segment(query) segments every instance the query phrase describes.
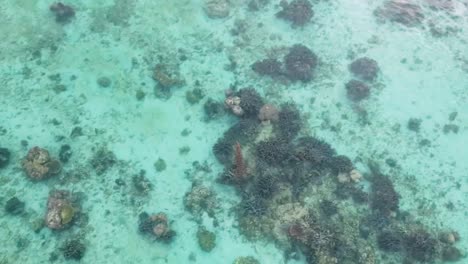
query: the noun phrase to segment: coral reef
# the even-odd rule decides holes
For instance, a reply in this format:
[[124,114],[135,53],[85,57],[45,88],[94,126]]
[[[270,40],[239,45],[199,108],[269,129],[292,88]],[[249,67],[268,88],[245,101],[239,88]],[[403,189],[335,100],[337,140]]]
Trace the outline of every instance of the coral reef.
[[147,195],[153,188],[153,184],[145,177],[146,171],[142,170],[141,169],[140,173],[133,176],[132,177],[132,182],[137,194],[142,195]]
[[212,232],[203,227],[199,227],[198,231],[197,232],[197,237],[198,243],[201,249],[206,252],[210,252],[215,248],[216,244],[216,237],[215,233]]
[[239,257],[234,260],[233,264],[260,264],[260,262],[253,257],[249,256],[245,257]]
[[11,153],[10,152],[7,148],[4,148],[0,147],[0,168],[6,167],[8,164],[10,160]]
[[396,212],[399,208],[399,196],[394,187],[393,183],[388,177],[383,175],[379,173],[374,176],[372,180],[371,191],[371,197],[370,195],[372,209],[379,211],[382,214],[386,216],[390,216],[391,214]]
[[291,154],[291,147],[286,140],[281,139],[277,138],[272,138],[259,142],[256,146],[256,156],[259,161],[263,161],[270,165],[276,166],[280,166],[285,164],[288,160],[288,158]]
[[24,213],[25,203],[20,200],[16,197],[11,197],[13,198],[8,199],[6,203],[4,208],[6,213],[13,215],[18,215]]
[[218,18],[224,18],[228,16],[230,12],[230,8],[229,1],[225,0],[205,0],[204,3],[203,9],[208,17],[213,19]]
[[244,111],[240,105],[240,97],[231,95],[226,98],[224,102],[225,102],[225,104],[226,108],[230,109],[230,110],[234,115],[238,116],[242,116],[244,113]]
[[61,250],[65,259],[80,260],[82,259],[86,251],[86,247],[84,243],[79,239],[77,238],[73,238],[75,239],[68,240],[61,246]]
[[71,194],[67,191],[61,190],[55,190],[50,192],[47,203],[47,212],[45,218],[45,225],[51,229],[63,229],[70,226],[74,218],[76,213],[79,209],[77,205],[72,203],[72,198]]
[[91,165],[95,169],[97,174],[100,175],[107,171],[110,168],[117,162],[117,159],[114,153],[110,151],[103,147],[97,150],[94,154],[90,161]]
[[168,243],[172,241],[173,237],[176,235],[175,231],[171,230],[169,224],[166,214],[161,212],[153,215],[150,215],[144,212],[139,215],[139,229],[140,233],[145,234],[150,234],[155,240],[164,242]]
[[285,67],[286,75],[290,80],[294,81],[298,81],[307,82],[311,81],[313,76],[313,72],[317,65],[318,58],[310,49],[305,46],[301,44],[294,44],[290,49],[288,54],[284,58]]
[[351,73],[352,73],[357,77],[362,79],[363,80],[367,81],[371,81],[375,80],[380,70],[376,61],[370,58],[366,57],[362,57],[355,60],[349,65],[349,69]]
[[437,240],[430,235],[427,231],[423,230],[416,230],[406,235],[403,240],[404,242],[404,246],[408,255],[412,258],[418,261],[425,262],[431,262],[436,258],[437,254]]
[[291,103],[283,104],[279,113],[278,112],[277,132],[279,137],[289,142],[293,140],[297,135],[301,129],[303,125],[299,111],[296,105]]
[[58,2],[51,5],[50,5],[49,9],[54,13],[56,22],[64,24],[70,22],[71,19],[75,16],[75,12],[74,8],[68,5],[66,5],[60,2]]
[[218,203],[216,197],[216,195],[214,191],[201,184],[202,183],[194,182],[192,186],[191,190],[185,194],[184,199],[184,203],[185,209],[191,213],[197,220],[201,219],[203,213],[206,212],[210,217],[214,217],[215,211],[218,207]]
[[276,59],[265,59],[257,61],[251,66],[252,70],[261,75],[267,75],[273,77],[282,75],[283,73],[281,68],[282,66],[281,62]]
[[211,98],[208,98],[204,104],[203,108],[204,110],[205,115],[205,119],[208,121],[215,119],[218,117],[222,116],[225,112],[224,107],[222,103],[218,102]]
[[369,97],[370,93],[370,87],[365,83],[361,81],[357,80],[350,80],[350,81],[346,83],[345,87],[347,92],[347,98],[354,102],[358,102]]
[[374,11],[374,15],[380,20],[387,20],[393,22],[397,22],[410,27],[418,25],[424,20],[424,16],[422,8],[415,2],[408,0],[387,0],[382,6],[378,8]]
[[284,0],[282,0],[280,3],[282,10],[275,15],[280,18],[291,22],[293,27],[303,26],[310,21],[314,14],[311,3],[307,0],[292,0],[289,4]]
[[245,88],[238,91],[237,94],[240,100],[239,105],[243,111],[244,113],[244,117],[257,117],[258,114],[260,109],[263,105],[263,100],[262,98],[256,90],[252,88]]
[[186,99],[189,104],[193,105],[198,103],[204,98],[205,94],[205,93],[202,89],[198,88],[194,88],[193,90],[190,90],[186,92]]
[[65,144],[61,146],[59,153],[59,160],[63,163],[67,163],[71,157],[72,155],[71,145]]
[[46,178],[50,176],[58,174],[61,170],[61,165],[59,161],[51,158],[48,151],[44,149],[37,147],[32,147],[29,151],[26,157],[22,161],[22,166],[24,170],[30,179],[37,180],[41,180]]
[[277,122],[279,119],[279,112],[277,108],[274,105],[270,104],[264,104],[260,109],[258,115],[258,119],[263,122]]

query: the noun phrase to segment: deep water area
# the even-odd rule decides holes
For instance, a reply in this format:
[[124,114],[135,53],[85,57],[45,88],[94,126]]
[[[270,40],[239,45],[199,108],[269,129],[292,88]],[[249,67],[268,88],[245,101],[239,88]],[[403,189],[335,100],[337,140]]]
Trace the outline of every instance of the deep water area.
[[468,263],[468,1],[462,0],[87,0],[0,0],[0,264],[80,263],[307,264],[369,264]]

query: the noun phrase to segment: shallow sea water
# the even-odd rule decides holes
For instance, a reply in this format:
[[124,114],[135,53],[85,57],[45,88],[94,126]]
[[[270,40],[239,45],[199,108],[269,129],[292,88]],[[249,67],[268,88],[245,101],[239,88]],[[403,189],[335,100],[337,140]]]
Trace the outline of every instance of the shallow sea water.
[[[0,1],[0,163],[0,263],[267,263],[467,263],[468,172],[468,3],[464,0],[398,0],[396,6],[423,15],[414,25],[399,23],[402,15],[390,17],[377,13],[390,1],[310,0],[314,15],[301,27],[274,15],[282,10],[280,0],[181,1],[139,0],[65,1],[76,13],[66,21],[58,21],[50,8],[52,1],[38,0]],[[377,61],[379,70],[375,80],[363,82],[370,87],[370,96],[358,102],[350,101],[344,84],[355,78],[348,68],[351,63],[362,56]],[[296,44],[304,45],[316,55],[316,65],[301,65],[314,76],[309,81],[294,81],[285,73],[283,59]],[[48,203],[56,190],[68,191],[70,195],[60,201],[71,206],[72,218],[67,224],[59,204],[59,227],[54,229],[47,220],[51,213]],[[252,101],[254,113],[247,112],[247,103],[255,94],[240,98],[245,115],[238,117],[224,104],[229,90],[236,97],[249,87],[255,89],[264,101]],[[283,64],[281,72],[270,78],[253,71],[252,64],[266,58],[275,58]],[[310,153],[326,161],[307,160],[311,148],[299,139],[305,137],[320,139],[319,144],[329,143],[337,154],[327,157],[326,146]],[[266,102],[280,110],[280,119],[261,123],[257,117],[258,108]],[[46,162],[28,162],[28,152],[36,146],[48,151],[51,159]],[[155,214],[163,212],[169,220],[158,222],[169,237],[169,229],[176,233],[169,240],[157,236]],[[27,172],[28,165],[49,169],[42,179],[31,179]],[[203,234],[206,243],[215,235],[215,246],[210,251],[201,249],[198,238]],[[210,99],[220,113],[209,118],[206,111]],[[210,6],[216,8],[221,17],[208,16]],[[352,169],[341,159],[335,155],[346,155],[352,163]],[[283,140],[281,133],[290,135],[299,126],[299,134]],[[52,165],[60,160],[60,172],[52,174]],[[224,149],[212,148],[220,140],[227,144]],[[215,153],[228,158],[223,167]],[[395,201],[397,207],[385,208]]]

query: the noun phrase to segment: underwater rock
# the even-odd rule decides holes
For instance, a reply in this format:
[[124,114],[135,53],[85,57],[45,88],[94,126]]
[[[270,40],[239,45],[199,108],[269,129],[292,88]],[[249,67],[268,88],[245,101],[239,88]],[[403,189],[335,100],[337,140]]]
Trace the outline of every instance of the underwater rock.
[[30,149],[26,157],[22,161],[22,166],[29,178],[36,180],[41,180],[53,175],[58,174],[61,170],[61,163],[57,160],[51,159],[48,151],[37,146]]
[[291,22],[293,27],[302,26],[306,25],[310,21],[314,14],[311,3],[307,0],[294,0],[289,3],[288,4],[286,0],[282,0],[280,3],[282,10],[276,14],[277,17]]
[[82,242],[78,239],[73,239],[67,241],[62,245],[61,250],[65,259],[81,260],[84,255],[86,251],[86,247],[83,242]]
[[10,151],[6,148],[1,148],[0,146],[0,168],[6,167],[8,165],[10,158],[11,154]]
[[376,78],[379,71],[379,69],[378,65],[376,61],[370,58],[366,57],[362,57],[355,60],[349,65],[349,69],[351,73],[352,73],[357,77],[362,79],[366,81],[372,81]]
[[25,204],[25,203],[20,200],[16,197],[11,197],[13,198],[8,199],[5,205],[5,208],[4,208],[7,213],[13,215],[18,215],[24,212]]
[[354,102],[358,102],[369,97],[370,93],[370,87],[366,84],[365,83],[358,80],[350,80],[345,86],[347,92],[347,96],[350,100]]
[[388,20],[392,22],[397,22],[409,27],[418,25],[423,21],[424,15],[422,9],[418,4],[413,2],[409,0],[388,0],[380,7],[375,10],[374,13],[378,18],[384,20]]
[[161,212],[153,215],[150,215],[144,212],[139,215],[139,229],[140,233],[146,234],[150,234],[152,238],[153,238],[159,241],[166,242],[166,243],[171,242],[172,238],[176,235],[175,231],[171,230],[169,224],[166,214]]
[[269,121],[273,122],[277,122],[279,119],[279,111],[274,105],[270,104],[264,104],[260,109],[258,115],[258,119],[263,122],[269,122]]
[[60,2],[58,2],[53,4],[48,8],[55,14],[55,18],[56,22],[64,24],[70,22],[71,19],[75,16],[75,12],[74,8],[68,5],[66,5]]
[[230,12],[230,6],[228,1],[226,0],[205,0],[204,2],[203,11],[204,9],[206,15],[210,18],[224,18],[228,16]]
[[72,205],[70,192],[62,190],[56,190],[50,192],[47,204],[47,211],[45,219],[45,225],[51,229],[63,229],[70,226],[75,215],[77,208]]
[[295,81],[309,82],[313,76],[313,70],[316,68],[318,59],[316,55],[307,47],[301,44],[294,44],[290,49],[289,53],[284,57],[284,61],[285,65],[286,75],[290,80]]
[[215,248],[216,244],[216,234],[207,230],[203,227],[200,227],[197,232],[197,237],[198,243],[201,249],[206,252],[210,252]]

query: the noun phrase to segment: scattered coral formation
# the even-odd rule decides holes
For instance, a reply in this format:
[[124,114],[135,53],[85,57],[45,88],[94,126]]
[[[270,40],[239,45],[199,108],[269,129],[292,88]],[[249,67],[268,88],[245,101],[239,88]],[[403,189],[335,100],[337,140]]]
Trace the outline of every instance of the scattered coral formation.
[[410,0],[387,0],[382,6],[378,8],[374,11],[375,16],[380,20],[387,20],[393,22],[399,23],[410,27],[418,25],[424,20],[424,16],[423,11],[420,5],[418,5],[418,2]]
[[367,81],[371,81],[375,80],[378,74],[379,70],[379,69],[378,65],[376,61],[370,58],[366,57],[362,57],[355,60],[349,65],[349,70],[357,77],[362,79],[363,80]]

